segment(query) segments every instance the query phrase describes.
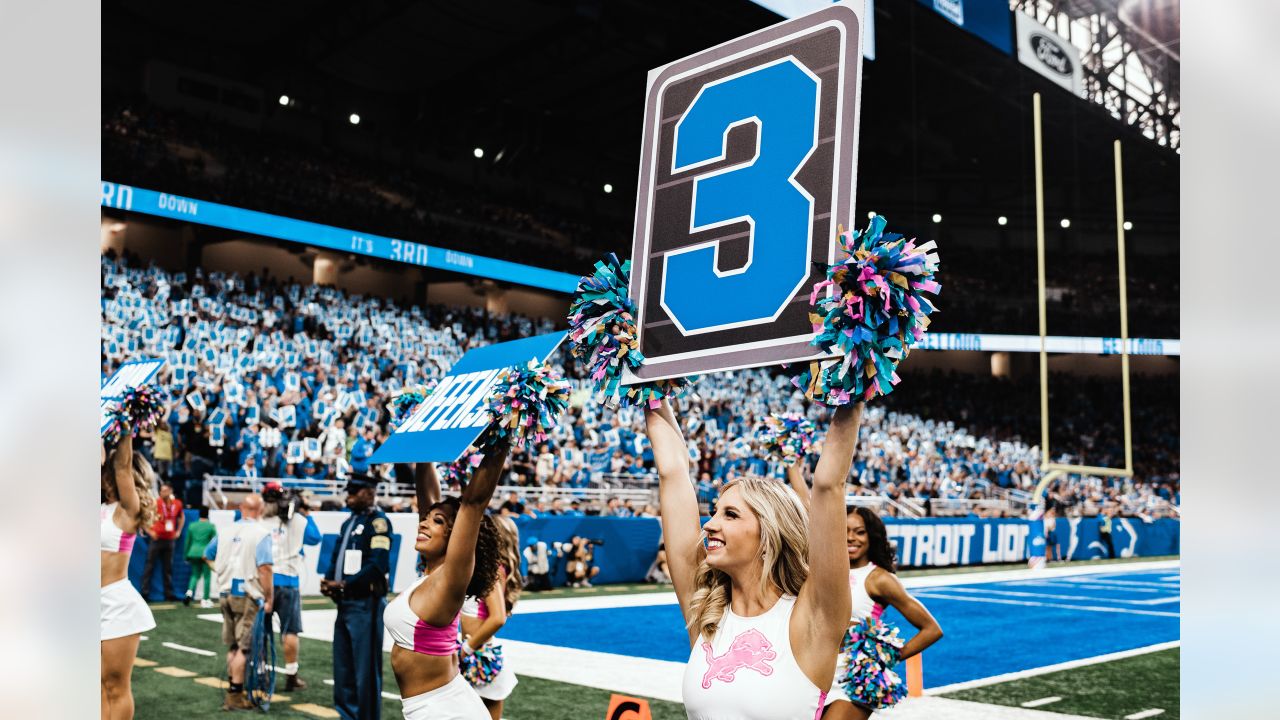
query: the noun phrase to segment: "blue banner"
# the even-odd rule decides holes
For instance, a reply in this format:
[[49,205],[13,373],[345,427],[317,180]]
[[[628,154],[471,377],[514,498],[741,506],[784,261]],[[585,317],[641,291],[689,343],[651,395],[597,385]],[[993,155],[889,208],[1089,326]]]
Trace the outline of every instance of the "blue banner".
[[1013,50],[1012,17],[1008,0],[917,0],[921,4],[930,8],[956,25],[975,35],[1005,53],[1011,55]]
[[[899,567],[917,567],[991,564],[1020,562],[1045,555],[1047,537],[1043,520],[954,518],[904,519],[884,518],[889,538],[896,546]],[[1087,560],[1100,558],[1175,555],[1180,553],[1180,522],[1174,519],[1162,519],[1148,522],[1137,518],[1117,518],[1113,520],[1110,540],[1101,536],[1099,518],[1058,518],[1055,524],[1053,556],[1073,560]]]
[[103,181],[100,206],[191,222],[378,258],[498,280],[565,293],[575,292],[579,276],[413,242],[314,223],[161,192]]
[[466,353],[440,382],[430,396],[416,407],[414,411],[370,458],[370,464],[421,462],[454,462],[475,441],[490,422],[487,401],[502,370],[534,360],[543,361],[553,353],[567,335],[563,332],[550,334],[477,348]]

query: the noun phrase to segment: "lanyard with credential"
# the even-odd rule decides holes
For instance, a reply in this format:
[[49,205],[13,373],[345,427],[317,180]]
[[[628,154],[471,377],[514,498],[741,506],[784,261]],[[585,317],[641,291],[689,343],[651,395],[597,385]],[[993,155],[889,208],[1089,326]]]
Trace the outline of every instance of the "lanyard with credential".
[[356,516],[353,514],[340,542],[336,555],[334,570],[334,580],[341,581],[345,578],[344,565],[344,559],[351,533],[356,524],[357,520]]

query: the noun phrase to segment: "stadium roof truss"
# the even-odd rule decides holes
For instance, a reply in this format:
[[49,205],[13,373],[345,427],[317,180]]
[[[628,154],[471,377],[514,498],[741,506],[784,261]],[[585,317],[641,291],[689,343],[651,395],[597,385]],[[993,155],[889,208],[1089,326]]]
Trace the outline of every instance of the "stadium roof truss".
[[1104,108],[1113,117],[1135,128],[1159,145],[1176,150],[1180,149],[1180,106],[1179,83],[1180,60],[1178,0],[1018,0],[1009,0],[1012,11],[1025,13],[1066,39],[1081,52],[1086,99]]

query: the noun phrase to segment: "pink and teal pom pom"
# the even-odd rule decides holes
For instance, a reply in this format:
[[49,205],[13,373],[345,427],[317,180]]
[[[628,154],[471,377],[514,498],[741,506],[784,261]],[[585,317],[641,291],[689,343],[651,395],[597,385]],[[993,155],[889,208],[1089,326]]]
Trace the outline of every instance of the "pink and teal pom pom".
[[812,445],[816,431],[813,423],[801,414],[768,415],[756,429],[756,436],[768,453],[790,466],[803,459]]
[[478,452],[475,447],[469,447],[460,459],[451,463],[443,464],[439,466],[440,479],[445,487],[462,487],[466,485],[474,470],[483,461],[483,455]]
[[598,400],[611,406],[645,406],[656,408],[664,398],[682,396],[688,388],[688,381],[682,378],[667,379],[628,385],[621,385],[623,368],[638,369],[645,361],[639,349],[635,307],[629,296],[630,260],[621,263],[612,252],[604,260],[596,263],[594,272],[580,279],[568,316],[572,355],[585,363],[590,378],[596,383]]
[[569,403],[570,385],[557,370],[542,361],[530,360],[526,365],[509,368],[500,374],[488,403],[491,422],[481,441],[481,451],[504,445],[519,449],[545,441]]
[[809,314],[817,335],[811,344],[844,357],[795,367],[793,381],[811,399],[834,407],[889,394],[900,380],[895,371],[898,365],[924,336],[935,307],[925,294],[937,295],[942,287],[934,279],[940,263],[933,240],[917,246],[915,240],[904,240],[900,234],[884,232],[884,216],[875,216],[866,231],[841,233],[839,240],[846,257],[828,267],[826,279],[814,285],[810,301],[816,311]]
[[438,381],[432,379],[425,384],[405,389],[393,398],[388,407],[391,413],[393,427],[398,427],[411,415],[418,405],[428,397],[434,390]]
[[504,662],[501,646],[488,642],[480,649],[470,654],[461,654],[459,664],[461,673],[464,677],[475,689],[486,686],[495,680],[501,672]]
[[103,435],[109,446],[117,445],[127,432],[133,437],[137,437],[139,433],[152,431],[160,424],[165,412],[165,400],[160,391],[149,385],[127,388],[111,410],[109,425]]
[[898,635],[898,629],[883,622],[879,619],[868,617],[848,630],[841,646],[842,664],[843,673],[837,679],[850,699],[874,709],[881,709],[893,706],[902,700],[907,694],[905,681],[892,669],[897,665],[904,642]]

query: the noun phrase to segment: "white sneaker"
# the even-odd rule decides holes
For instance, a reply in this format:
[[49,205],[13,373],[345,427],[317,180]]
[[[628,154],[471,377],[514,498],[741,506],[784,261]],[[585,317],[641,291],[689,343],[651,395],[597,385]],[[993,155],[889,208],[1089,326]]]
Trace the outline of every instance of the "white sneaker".
[[200,602],[200,607],[204,609],[213,608],[213,603],[209,600],[203,598]]

